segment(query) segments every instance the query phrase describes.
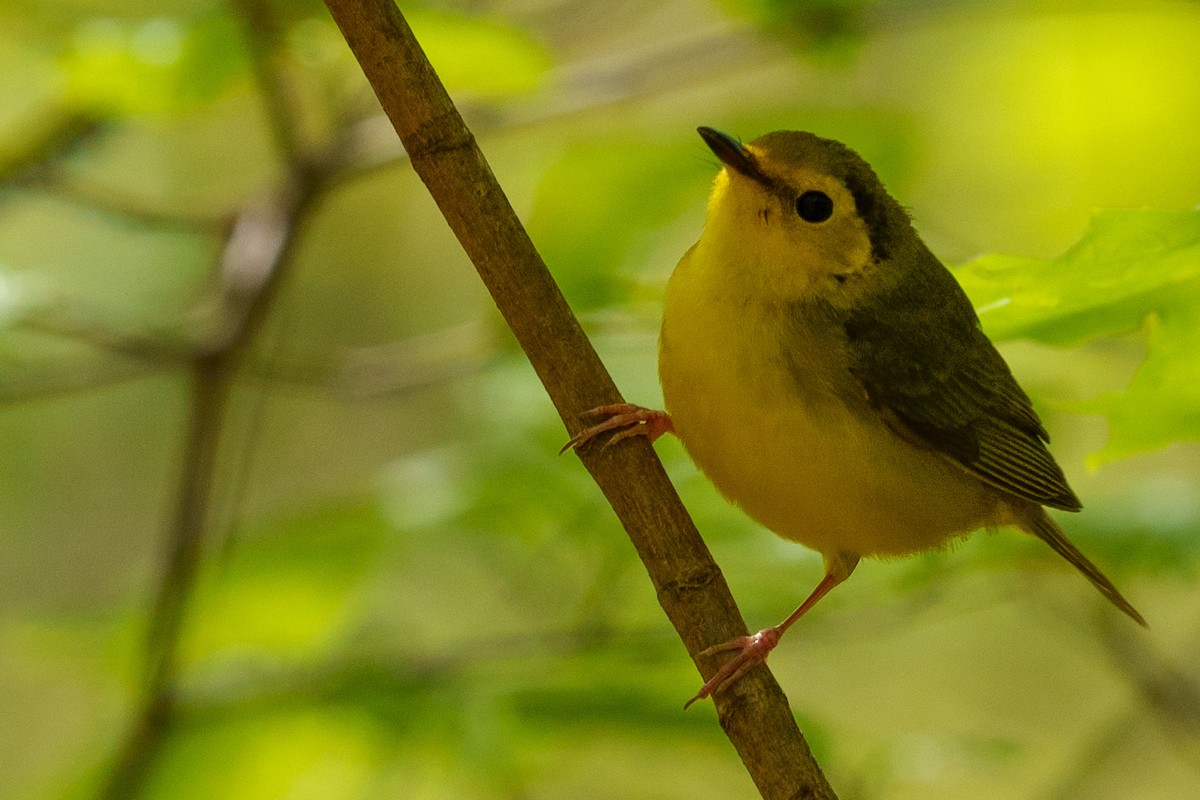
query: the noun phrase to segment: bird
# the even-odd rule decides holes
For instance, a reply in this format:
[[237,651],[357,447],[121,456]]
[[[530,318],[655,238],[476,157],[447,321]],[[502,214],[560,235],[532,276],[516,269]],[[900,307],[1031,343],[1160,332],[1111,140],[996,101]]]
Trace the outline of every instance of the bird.
[[850,576],[862,558],[904,556],[945,546],[978,530],[1012,526],[1039,538],[1081,572],[1109,601],[1143,627],[1147,621],[1068,538],[1046,509],[1077,512],[1083,507],[1047,446],[1051,439],[1026,393],[984,331],[971,303],[953,275],[923,242],[907,212],[858,153],[838,141],[802,131],[776,131],[744,143],[714,128],[700,127],[697,132],[722,165],[711,190],[702,234],[673,270],[664,297],[658,364],[665,411],[620,402],[591,410],[596,423],[570,438],[563,451],[606,439],[606,447],[632,435],[654,440],[671,432],[720,493],[768,530],[822,555],[824,577],[801,604],[780,624],[706,648],[701,655],[732,653],[687,705],[731,685],[768,656],[784,633],[825,595]]

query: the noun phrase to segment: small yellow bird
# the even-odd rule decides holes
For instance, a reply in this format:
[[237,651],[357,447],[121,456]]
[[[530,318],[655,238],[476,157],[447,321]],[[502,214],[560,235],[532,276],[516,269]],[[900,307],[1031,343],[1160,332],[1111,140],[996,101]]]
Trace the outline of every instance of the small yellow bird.
[[1043,507],[1077,512],[1082,507],[1045,444],[1050,440],[1031,403],[986,335],[965,293],[916,233],[907,214],[860,155],[838,142],[803,132],[774,132],[745,145],[717,130],[701,126],[697,131],[724,166],[715,181],[701,238],[680,260],[666,288],[658,368],[667,412],[623,404],[594,410],[607,419],[575,436],[566,447],[580,447],[606,431],[616,431],[609,443],[631,435],[659,436],[672,431],[721,493],[769,530],[823,554],[825,577],[807,599],[781,624],[710,648],[704,652],[736,651],[691,701],[708,696],[766,659],[784,631],[854,570],[861,557],[905,555],[936,547],[978,529],[1011,524],[1041,539],[1083,573],[1108,599],[1142,626],[1147,623],[1104,575],[1071,543]]

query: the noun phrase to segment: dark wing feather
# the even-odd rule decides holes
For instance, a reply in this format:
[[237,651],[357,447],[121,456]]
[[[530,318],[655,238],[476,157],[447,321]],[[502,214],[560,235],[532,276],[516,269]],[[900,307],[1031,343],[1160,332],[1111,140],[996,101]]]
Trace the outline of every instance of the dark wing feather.
[[[1013,377],[1006,363],[982,332],[972,306],[951,274],[922,246],[915,269],[891,281],[871,299],[871,312],[852,312],[842,316],[850,347],[851,372],[860,382],[870,403],[896,433],[919,445],[944,453],[983,481],[1007,493],[1045,505],[1073,512],[1082,507],[1045,444],[1050,440],[1028,398]],[[875,268],[882,271],[895,268],[885,261]]]

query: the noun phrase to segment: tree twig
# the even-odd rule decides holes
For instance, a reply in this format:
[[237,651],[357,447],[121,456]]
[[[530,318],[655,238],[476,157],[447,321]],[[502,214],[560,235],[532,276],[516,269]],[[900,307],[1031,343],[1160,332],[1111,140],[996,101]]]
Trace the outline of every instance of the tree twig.
[[[324,0],[396,130],[416,169],[476,268],[569,429],[576,432],[583,411],[621,398],[511,207],[465,124],[392,0]],[[715,660],[694,655],[708,646],[748,632],[721,574],[649,445],[639,438],[621,446],[584,452],[581,458],[623,523],[655,586],[660,603],[705,677],[716,669]],[[798,728],[781,690],[765,666],[757,668],[716,699],[720,721],[764,798],[835,798]]]

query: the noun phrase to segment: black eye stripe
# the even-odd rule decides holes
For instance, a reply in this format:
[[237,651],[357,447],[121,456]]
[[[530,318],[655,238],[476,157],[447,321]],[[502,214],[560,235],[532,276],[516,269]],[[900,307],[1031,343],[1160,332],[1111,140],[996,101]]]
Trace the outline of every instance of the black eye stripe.
[[828,195],[821,191],[809,190],[800,195],[795,202],[796,213],[804,220],[811,223],[818,223],[823,222],[831,217],[833,212],[833,201]]

